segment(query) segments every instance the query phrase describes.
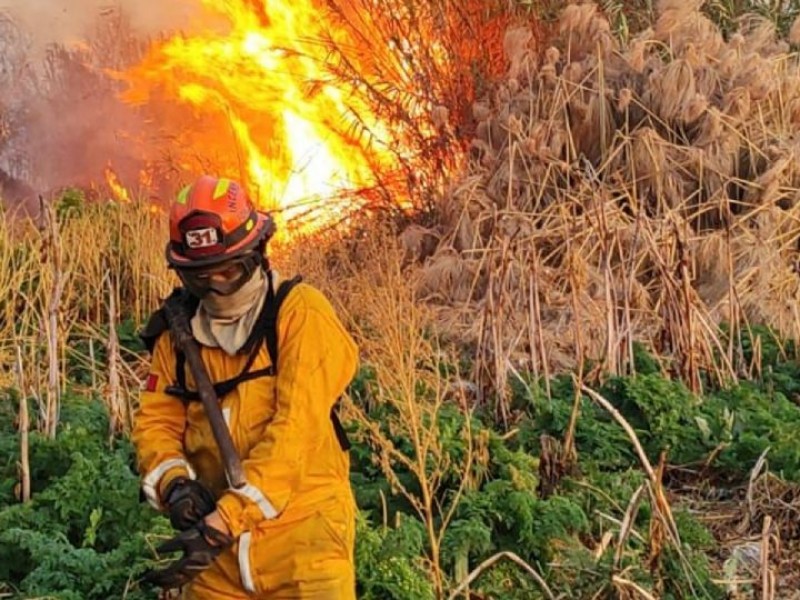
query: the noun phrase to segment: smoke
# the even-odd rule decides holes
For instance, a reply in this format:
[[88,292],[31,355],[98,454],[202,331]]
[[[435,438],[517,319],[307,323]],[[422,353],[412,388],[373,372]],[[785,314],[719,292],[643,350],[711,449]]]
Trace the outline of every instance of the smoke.
[[[85,186],[104,181],[106,167],[112,167],[125,186],[136,187],[141,172],[153,163],[153,157],[165,156],[164,143],[157,149],[152,140],[167,139],[171,132],[153,117],[153,107],[137,110],[122,102],[119,94],[125,86],[107,74],[134,66],[146,53],[149,42],[179,31],[190,35],[204,29],[222,30],[224,25],[204,8],[201,0],[0,0],[0,199],[6,205],[30,205],[32,191],[48,193],[69,186]],[[163,185],[164,176],[156,183]]]
[[41,51],[51,44],[73,44],[84,40],[96,26],[98,19],[111,13],[123,13],[134,31],[145,36],[178,29],[188,30],[197,24],[197,19],[202,13],[201,0],[120,0],[116,2],[104,0],[0,0],[0,12],[8,17],[30,37],[35,50]]

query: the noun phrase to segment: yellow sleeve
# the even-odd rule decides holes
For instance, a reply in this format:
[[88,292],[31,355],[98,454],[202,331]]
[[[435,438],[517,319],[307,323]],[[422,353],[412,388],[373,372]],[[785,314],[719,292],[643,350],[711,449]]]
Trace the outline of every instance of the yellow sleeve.
[[266,518],[274,518],[283,511],[303,477],[306,465],[313,459],[320,440],[331,426],[330,413],[332,407],[355,375],[358,364],[357,347],[323,294],[311,286],[300,284],[289,294],[281,307],[277,325],[279,347],[276,384],[277,408],[274,418],[267,427],[264,438],[254,447],[242,464],[247,484],[244,489],[227,491],[217,503],[220,514],[235,536]]
[[161,494],[169,482],[177,476],[196,477],[195,473],[188,462],[183,449],[183,437],[186,420],[186,408],[181,400],[164,392],[165,388],[175,383],[175,356],[168,332],[159,337],[154,348],[151,366],[144,388],[140,395],[140,402],[134,416],[131,438],[136,450],[138,466],[142,479],[142,488],[149,503],[158,510],[163,509]]

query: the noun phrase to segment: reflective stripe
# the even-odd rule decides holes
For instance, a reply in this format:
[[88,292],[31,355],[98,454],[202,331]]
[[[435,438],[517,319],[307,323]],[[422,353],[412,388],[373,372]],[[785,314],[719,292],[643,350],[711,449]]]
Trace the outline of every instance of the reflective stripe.
[[230,419],[231,409],[232,408],[228,407],[222,410],[224,420],[229,429],[230,429]]
[[142,487],[146,497],[151,506],[158,510],[162,508],[156,489],[161,479],[167,471],[173,468],[182,467],[186,469],[192,479],[196,479],[196,475],[190,464],[184,459],[175,458],[164,461],[151,470],[144,478],[142,483]]
[[259,489],[251,484],[248,483],[241,488],[234,488],[231,490],[243,496],[244,496],[258,505],[265,518],[272,519],[279,515],[273,506]]
[[251,534],[248,530],[241,534],[239,538],[238,560],[241,579],[244,589],[250,593],[255,593],[255,587],[250,566],[249,552],[250,548]]
[[179,193],[176,202],[179,204],[186,204],[188,194],[191,188],[191,185],[186,185]]
[[231,180],[223,178],[218,180],[216,185],[212,196],[215,201],[220,198],[228,192],[231,184]]

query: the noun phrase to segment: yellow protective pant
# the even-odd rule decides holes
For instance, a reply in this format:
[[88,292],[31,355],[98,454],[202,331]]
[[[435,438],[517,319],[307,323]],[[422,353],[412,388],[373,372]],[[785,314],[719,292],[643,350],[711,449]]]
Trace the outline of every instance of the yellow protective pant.
[[184,588],[182,598],[190,600],[355,600],[355,573],[353,555],[355,532],[354,514],[350,505],[335,504],[294,522],[269,525],[244,534],[205,571]]

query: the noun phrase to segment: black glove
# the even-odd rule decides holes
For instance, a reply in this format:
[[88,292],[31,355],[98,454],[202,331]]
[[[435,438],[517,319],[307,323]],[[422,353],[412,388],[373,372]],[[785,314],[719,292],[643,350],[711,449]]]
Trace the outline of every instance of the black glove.
[[172,526],[179,530],[187,530],[193,526],[215,510],[216,506],[215,500],[210,490],[198,481],[182,477],[177,477],[169,483],[164,493],[164,502],[168,509]]
[[186,584],[211,564],[224,549],[233,543],[232,537],[208,525],[204,521],[200,521],[197,525],[179,534],[156,548],[157,553],[165,553],[183,550],[184,557],[174,562],[164,569],[147,571],[143,576],[143,582],[148,584],[166,589],[178,588]]

